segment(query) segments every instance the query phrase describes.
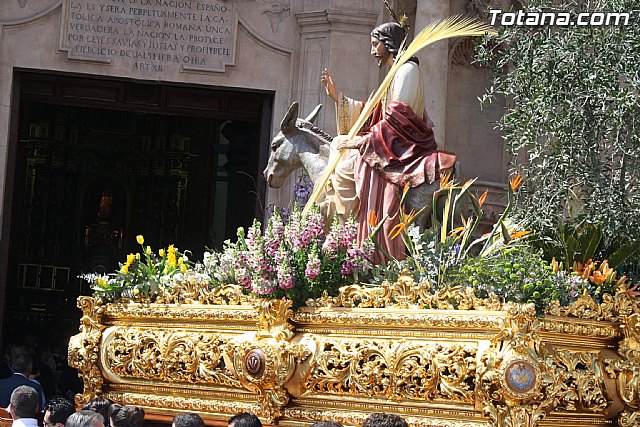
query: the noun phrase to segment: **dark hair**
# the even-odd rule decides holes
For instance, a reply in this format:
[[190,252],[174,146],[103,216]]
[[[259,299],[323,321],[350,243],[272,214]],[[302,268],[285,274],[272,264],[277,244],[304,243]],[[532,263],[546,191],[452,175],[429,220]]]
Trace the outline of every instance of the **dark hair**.
[[383,413],[371,413],[364,421],[362,427],[408,427],[406,421],[400,416],[395,414]]
[[31,356],[27,352],[21,351],[14,355],[12,361],[11,359],[10,365],[11,369],[15,372],[23,374],[27,376],[31,373],[33,361]]
[[99,397],[91,400],[86,404],[82,408],[82,410],[89,410],[100,414],[103,418],[105,427],[107,427],[110,425],[109,418],[109,410],[110,406],[115,403],[111,400],[103,397]]
[[228,421],[228,427],[263,427],[261,422],[256,415],[247,412],[243,412],[233,416]]
[[324,420],[322,421],[316,422],[309,427],[344,427],[341,423],[333,421],[328,420]]
[[12,393],[10,399],[10,403],[17,418],[36,418],[40,400],[38,391],[34,388],[27,385],[17,386]]
[[406,33],[403,27],[394,22],[389,22],[380,25],[373,30],[370,35],[380,40],[388,51],[395,57],[396,56],[405,37]]
[[54,424],[58,423],[65,424],[65,423],[69,416],[76,412],[75,406],[72,402],[67,399],[63,397],[56,397],[49,400],[44,406],[44,412],[50,412],[49,421]]
[[133,406],[124,406],[117,404],[112,404],[109,408],[109,415],[111,427],[141,427],[144,419],[145,413],[142,408]]
[[104,419],[102,415],[94,411],[88,410],[82,410],[71,415],[67,420],[65,427],[94,427],[94,419],[104,424]]
[[205,424],[203,420],[198,414],[192,413],[182,413],[175,416],[172,421],[173,427],[205,427]]

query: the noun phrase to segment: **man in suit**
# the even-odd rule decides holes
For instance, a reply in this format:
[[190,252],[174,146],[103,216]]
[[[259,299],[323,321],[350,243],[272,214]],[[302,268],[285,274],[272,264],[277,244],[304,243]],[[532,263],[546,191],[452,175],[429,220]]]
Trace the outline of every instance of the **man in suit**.
[[14,356],[10,366],[14,373],[10,377],[0,380],[0,407],[5,408],[9,405],[12,393],[17,387],[25,385],[33,388],[37,393],[39,406],[43,406],[44,402],[44,398],[41,386],[36,382],[30,379],[32,367],[32,358],[27,352],[20,352]]

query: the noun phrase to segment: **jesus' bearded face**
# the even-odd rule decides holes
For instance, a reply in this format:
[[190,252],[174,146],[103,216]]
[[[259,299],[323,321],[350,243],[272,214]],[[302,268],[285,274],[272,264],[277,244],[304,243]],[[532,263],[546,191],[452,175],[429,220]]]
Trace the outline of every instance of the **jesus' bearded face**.
[[390,65],[393,60],[392,56],[383,43],[377,38],[371,35],[371,55],[375,58],[377,62],[379,67],[386,65]]

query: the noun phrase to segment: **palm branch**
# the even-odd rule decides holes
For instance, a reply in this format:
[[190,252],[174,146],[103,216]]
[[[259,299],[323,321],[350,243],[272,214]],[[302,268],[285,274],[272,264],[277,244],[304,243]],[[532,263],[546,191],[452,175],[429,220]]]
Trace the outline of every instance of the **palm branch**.
[[[423,48],[437,41],[455,37],[478,36],[489,34],[496,35],[495,31],[489,24],[478,21],[473,18],[466,18],[459,16],[453,16],[441,21],[436,21],[424,28],[401,55],[395,61],[382,83],[372,97],[368,100],[355,123],[349,131],[348,138],[353,140],[386,91],[397,71],[405,62]],[[331,175],[344,154],[344,149],[333,162],[329,164],[320,180],[316,183],[313,191],[303,211],[303,215],[308,213],[312,205],[317,202]]]

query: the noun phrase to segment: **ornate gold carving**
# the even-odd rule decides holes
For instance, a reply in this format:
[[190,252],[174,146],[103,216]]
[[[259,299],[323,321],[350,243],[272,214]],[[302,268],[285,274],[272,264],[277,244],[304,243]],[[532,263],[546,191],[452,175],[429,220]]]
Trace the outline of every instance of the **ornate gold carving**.
[[603,413],[609,408],[609,402],[606,396],[603,366],[599,360],[597,352],[593,352],[562,350],[556,350],[552,357],[548,357],[545,362],[557,380],[557,410],[563,410],[572,412]]
[[340,395],[379,397],[395,400],[442,400],[473,403],[476,351],[476,344],[401,342],[385,340],[370,341],[366,340],[358,341],[347,339],[333,339],[320,342],[314,368],[306,387],[311,393],[326,393]]
[[335,297],[330,297],[326,294],[315,300],[307,300],[307,306],[312,307],[387,308],[417,308],[475,310],[498,310],[502,309],[502,304],[494,294],[489,299],[481,299],[476,297],[473,289],[469,287],[447,287],[431,294],[429,282],[416,283],[409,272],[403,271],[396,282],[392,283],[385,281],[379,286],[365,285],[352,285],[341,288],[339,296]]
[[616,381],[617,390],[620,398],[625,406],[625,410],[618,420],[621,427],[634,426],[638,425],[637,422],[640,418],[640,314],[633,314],[628,317],[624,316],[622,327],[625,338],[620,344],[618,352],[623,358],[622,360],[608,359],[604,361],[605,369]]
[[[585,294],[572,307],[549,306],[546,315],[538,319],[531,305],[504,304],[495,297],[479,300],[471,289],[451,287],[435,291],[426,283],[417,284],[405,273],[396,283],[373,286],[345,286],[338,296],[311,301],[312,306],[292,312],[290,301],[253,299],[239,287],[173,289],[162,294],[160,303],[101,304],[100,300],[81,298],[79,304],[83,311],[80,332],[70,343],[69,362],[80,370],[87,389],[78,399],[79,404],[101,393],[124,404],[138,404],[153,413],[171,413],[188,409],[219,420],[242,411],[251,411],[272,422],[281,418],[294,425],[330,418],[346,425],[359,425],[367,414],[374,411],[399,412],[414,426],[560,426],[567,421],[586,426],[609,425],[615,416],[621,427],[637,426],[640,418],[640,305],[622,289],[597,304]],[[617,347],[619,355],[610,356]]]
[[596,303],[590,295],[585,291],[574,303],[567,307],[560,306],[559,302],[555,301],[547,308],[546,313],[556,316],[569,317],[573,317],[583,319],[588,319],[601,320],[615,322],[619,320],[621,316],[628,316],[634,313],[640,314],[640,299],[631,297],[627,292],[626,285],[620,284],[616,290],[616,295],[604,294],[600,304]]
[[170,287],[161,288],[155,302],[159,304],[200,304],[223,305],[254,305],[257,301],[257,297],[246,294],[244,288],[238,285],[227,285],[210,288],[205,288],[200,282],[185,280],[184,282],[176,283]]
[[541,325],[536,319],[533,305],[513,305],[506,306],[509,315],[501,332],[495,336],[489,349],[482,355],[478,369],[477,386],[478,396],[483,405],[483,409],[495,426],[535,427],[555,405],[555,400],[558,390],[557,381],[548,367],[541,361],[543,354],[537,332]]
[[[398,406],[392,408],[375,405],[368,405],[360,411],[337,411],[330,409],[320,409],[299,407],[287,408],[284,415],[289,419],[311,420],[315,421],[330,420],[339,422],[346,426],[360,426],[368,415],[372,412],[398,412]],[[401,415],[410,426],[421,427],[489,427],[486,420],[479,419],[475,419],[467,413],[460,411],[454,411],[450,418],[444,419],[420,417],[405,414]],[[446,411],[438,411],[440,414]]]
[[[226,348],[225,358],[232,367],[235,374],[246,389],[258,392],[259,396],[260,406],[258,413],[272,423],[283,414],[283,410],[290,398],[286,385],[303,362],[309,358],[312,353],[309,348],[301,344],[288,342],[294,335],[294,328],[290,321],[292,301],[274,300],[265,300],[257,309],[259,313],[259,319],[257,323],[257,334],[246,334],[229,342]],[[307,373],[310,368],[306,367]]]
[[93,298],[82,296],[78,298],[77,305],[82,311],[83,315],[80,321],[80,333],[72,337],[69,342],[68,355],[68,365],[79,370],[83,381],[83,393],[76,395],[76,404],[81,405],[96,397],[102,393],[103,377],[98,365],[99,355],[99,347],[101,336],[105,326],[101,324],[102,316],[104,312],[104,308],[99,301]]
[[229,338],[206,333],[164,330],[153,330],[131,327],[105,331],[103,355],[106,370],[121,378],[131,378],[164,381],[171,383],[182,382],[225,385],[241,387],[240,383],[225,366],[222,355]]
[[187,407],[189,411],[218,414],[235,414],[243,412],[257,413],[260,407],[251,400],[227,400],[212,398],[178,396],[162,394],[157,395],[143,392],[138,393],[132,392],[117,392],[111,391],[104,394],[104,397],[108,398],[116,402],[125,402],[130,405],[134,405],[149,408],[162,408],[166,410],[174,410],[177,412],[184,412]]

